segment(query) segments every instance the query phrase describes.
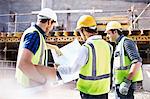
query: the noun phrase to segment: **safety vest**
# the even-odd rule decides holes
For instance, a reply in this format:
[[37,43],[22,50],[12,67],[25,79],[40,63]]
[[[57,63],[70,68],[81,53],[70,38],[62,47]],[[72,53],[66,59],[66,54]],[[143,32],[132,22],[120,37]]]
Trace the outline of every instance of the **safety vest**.
[[[119,83],[123,82],[124,79],[127,78],[127,77],[129,73],[130,68],[132,64],[131,65],[131,61],[127,55],[125,55],[124,47],[123,44],[125,40],[126,39],[130,39],[126,37],[123,37],[116,47],[116,49],[114,53],[114,60],[113,64],[115,76],[115,84],[121,84]],[[132,82],[140,81],[143,80],[142,71],[141,66],[140,68],[137,72],[135,76],[133,77]]]
[[[34,27],[31,27],[29,28],[24,32],[22,37],[20,43],[18,54],[17,61],[18,62],[20,58],[20,54],[23,47],[21,46],[24,44],[22,44],[24,40],[26,34],[30,33],[34,33],[32,32],[37,31],[38,35],[39,33],[40,40],[40,44],[38,49],[36,53],[35,54],[34,56],[33,54],[32,60],[31,60],[33,64],[38,65],[42,65],[47,66],[48,64],[48,59],[47,54],[48,56],[47,52],[48,53],[47,49],[46,42],[42,34]],[[15,75],[18,82],[19,83],[23,86],[26,87],[30,87],[31,83],[29,78],[17,67],[16,68],[16,75]]]
[[111,61],[111,55],[112,53],[110,49],[112,49],[112,46],[110,45],[105,41],[101,39],[102,40],[93,40],[93,42],[89,43],[85,43],[84,46],[88,47],[89,57],[87,64],[82,67],[80,71],[79,78],[78,83],[77,81],[77,86],[78,90],[79,90],[84,93],[92,95],[99,95],[107,93],[110,91],[110,71],[111,65],[110,67]]

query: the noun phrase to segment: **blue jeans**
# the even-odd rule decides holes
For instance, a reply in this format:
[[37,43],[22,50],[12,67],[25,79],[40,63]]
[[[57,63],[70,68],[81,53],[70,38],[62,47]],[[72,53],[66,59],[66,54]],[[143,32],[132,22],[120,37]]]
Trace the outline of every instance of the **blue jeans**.
[[92,95],[86,94],[80,91],[80,93],[81,99],[108,99],[108,93],[100,95]]
[[134,82],[133,85],[132,83],[130,87],[127,95],[122,95],[119,91],[119,86],[121,85],[116,85],[115,88],[115,93],[116,91],[115,95],[116,99],[134,99],[134,92],[136,84]]

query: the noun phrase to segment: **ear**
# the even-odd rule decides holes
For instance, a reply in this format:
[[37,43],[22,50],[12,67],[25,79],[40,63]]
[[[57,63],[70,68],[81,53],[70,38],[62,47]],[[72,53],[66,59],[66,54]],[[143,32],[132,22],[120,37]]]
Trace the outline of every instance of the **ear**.
[[117,32],[117,30],[113,30],[112,33],[112,34],[116,34]]
[[50,24],[50,20],[48,20],[48,26]]

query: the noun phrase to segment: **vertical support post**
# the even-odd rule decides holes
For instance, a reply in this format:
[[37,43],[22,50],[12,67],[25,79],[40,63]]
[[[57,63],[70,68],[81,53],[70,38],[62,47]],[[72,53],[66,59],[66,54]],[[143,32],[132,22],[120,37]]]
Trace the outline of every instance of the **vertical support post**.
[[15,26],[14,33],[18,32],[17,31],[17,13],[15,13]]

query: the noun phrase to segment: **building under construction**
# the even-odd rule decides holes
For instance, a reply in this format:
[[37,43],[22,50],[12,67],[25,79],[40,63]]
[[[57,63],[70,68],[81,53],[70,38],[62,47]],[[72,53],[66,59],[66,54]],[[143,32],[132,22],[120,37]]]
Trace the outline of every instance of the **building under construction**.
[[[150,0],[0,0],[0,67],[2,67],[15,68],[16,64],[18,49],[20,40],[24,30],[35,23],[36,21],[36,16],[39,10],[46,7],[53,9],[57,14],[58,16],[58,20],[59,26],[55,27],[53,31],[48,35],[47,36],[46,41],[49,43],[57,45],[61,47],[67,44],[72,41],[76,38],[82,43],[82,40],[79,33],[75,31],[74,30],[76,26],[76,22],[79,17],[84,14],[89,14],[93,15],[96,19],[98,27],[98,35],[102,35],[103,39],[108,40],[105,33],[104,32],[106,25],[109,21],[118,21],[122,24],[123,30],[124,35],[125,35],[132,39],[137,43],[139,50],[141,56],[143,60],[143,64],[149,66],[150,62]],[[49,63],[51,63],[53,58],[49,58]],[[51,55],[50,51],[49,50],[49,55]],[[1,73],[4,70],[0,70]]]

